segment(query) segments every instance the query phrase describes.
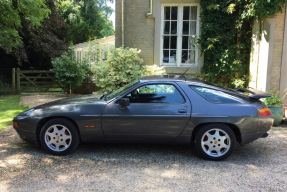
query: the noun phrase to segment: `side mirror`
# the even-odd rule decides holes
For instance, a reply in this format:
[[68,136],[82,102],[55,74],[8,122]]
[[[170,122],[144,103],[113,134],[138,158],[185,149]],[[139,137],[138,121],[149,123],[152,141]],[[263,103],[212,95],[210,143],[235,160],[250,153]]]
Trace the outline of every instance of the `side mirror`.
[[122,98],[118,100],[119,108],[120,109],[126,109],[126,107],[130,105],[130,100],[127,98]]

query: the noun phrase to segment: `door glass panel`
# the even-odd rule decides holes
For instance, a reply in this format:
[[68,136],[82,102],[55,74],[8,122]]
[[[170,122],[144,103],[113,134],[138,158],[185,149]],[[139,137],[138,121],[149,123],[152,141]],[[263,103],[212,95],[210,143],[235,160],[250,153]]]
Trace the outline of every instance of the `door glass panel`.
[[177,34],[177,21],[171,21],[171,34]]
[[190,35],[196,35],[196,21],[191,21],[190,24]]
[[189,20],[189,15],[190,7],[185,6],[183,9],[183,20]]
[[169,50],[164,50],[163,53],[163,62],[165,63],[169,63]]
[[188,55],[188,51],[187,50],[183,50],[182,53],[182,61],[180,62],[184,63],[188,63],[188,59],[187,61]]
[[188,49],[188,36],[183,36],[182,43],[182,49]]
[[165,7],[165,12],[164,10],[165,14],[165,20],[170,20],[170,7]]
[[170,50],[170,56],[169,60],[170,58],[169,63],[176,63],[176,50]]
[[164,36],[164,47],[163,45],[164,49],[169,49],[169,36]]
[[170,48],[172,49],[176,49],[177,45],[177,37],[175,36],[171,36],[171,43]]
[[189,63],[191,63],[195,62],[195,51],[194,50],[190,50],[189,53]]
[[185,34],[189,34],[189,21],[183,21],[183,29],[182,33]]
[[184,99],[180,93],[173,85],[167,84],[154,84],[150,85],[146,85],[139,88],[133,91],[124,97],[130,99],[131,103],[184,103],[185,101]]
[[165,25],[164,28],[164,34],[170,34],[170,22],[169,21],[165,21],[164,24]]
[[177,13],[178,7],[172,7],[171,20],[177,20]]
[[197,20],[197,7],[196,6],[192,6],[191,9],[190,16],[190,20]]

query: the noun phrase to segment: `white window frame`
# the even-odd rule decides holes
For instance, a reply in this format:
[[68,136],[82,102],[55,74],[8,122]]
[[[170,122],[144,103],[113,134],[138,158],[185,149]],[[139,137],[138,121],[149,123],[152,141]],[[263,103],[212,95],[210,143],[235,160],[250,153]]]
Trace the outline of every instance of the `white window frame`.
[[[160,64],[161,66],[174,67],[186,67],[197,66],[198,64],[199,52],[198,47],[196,47],[195,52],[195,62],[190,64],[181,63],[182,47],[182,38],[183,14],[183,7],[186,6],[196,6],[197,8],[197,16],[196,33],[196,37],[199,37],[200,27],[200,4],[198,3],[183,3],[177,4],[171,3],[173,4],[168,3],[170,4],[162,4],[161,7],[161,17],[160,44]],[[163,63],[163,47],[164,27],[164,7],[166,7],[167,6],[177,6],[178,8],[178,15],[177,22],[178,20],[177,29],[177,40],[176,59],[176,63]]]

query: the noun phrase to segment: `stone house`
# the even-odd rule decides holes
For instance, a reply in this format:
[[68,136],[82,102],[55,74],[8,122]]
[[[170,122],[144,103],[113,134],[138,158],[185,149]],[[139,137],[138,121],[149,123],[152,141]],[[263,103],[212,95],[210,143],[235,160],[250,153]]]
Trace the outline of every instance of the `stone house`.
[[[200,53],[200,47],[192,46],[192,42],[196,36],[200,36],[200,0],[116,0],[115,46],[119,47],[123,46],[133,48],[137,48],[141,50],[141,56],[144,60],[144,64],[151,65],[156,64],[165,67],[168,73],[179,74],[183,73],[186,69],[191,68],[188,74],[198,74],[204,62],[204,58]],[[258,89],[265,92],[270,90],[283,91],[287,86],[287,51],[287,27],[286,5],[282,12],[271,18],[266,19],[264,26],[264,33],[261,39],[259,37],[258,24],[254,25],[253,34],[250,71],[251,75],[250,87]]]

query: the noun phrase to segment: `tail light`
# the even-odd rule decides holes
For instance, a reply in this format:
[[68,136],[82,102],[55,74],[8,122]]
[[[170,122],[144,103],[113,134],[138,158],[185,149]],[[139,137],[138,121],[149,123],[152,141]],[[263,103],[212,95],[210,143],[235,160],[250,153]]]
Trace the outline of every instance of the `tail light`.
[[260,109],[259,112],[260,116],[263,117],[267,116],[271,116],[272,114],[268,108],[266,107],[267,108]]
[[19,127],[17,123],[15,122],[13,122],[13,126],[14,128],[18,128]]

